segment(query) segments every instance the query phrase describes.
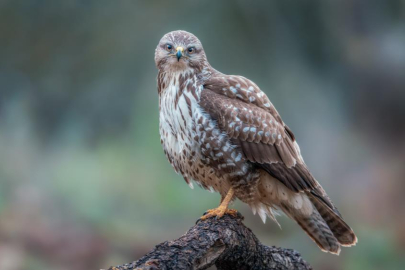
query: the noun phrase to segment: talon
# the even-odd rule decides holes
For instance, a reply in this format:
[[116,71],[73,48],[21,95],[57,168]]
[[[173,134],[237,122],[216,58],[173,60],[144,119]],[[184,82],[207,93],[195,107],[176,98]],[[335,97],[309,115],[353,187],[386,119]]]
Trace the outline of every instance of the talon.
[[237,217],[238,215],[238,211],[235,209],[228,209],[226,212],[226,214],[230,215],[234,217]]
[[230,215],[234,217],[237,217],[237,210],[233,209],[224,209],[220,207],[216,208],[207,210],[205,214],[199,219],[204,220],[205,220],[212,217],[216,217],[214,218],[219,219],[221,218],[226,214]]
[[232,209],[228,209],[228,204],[232,201],[234,196],[234,192],[233,188],[230,188],[227,194],[218,207],[214,209],[207,210],[206,214],[205,214],[199,219],[204,220],[214,216],[218,219],[222,217],[225,214],[229,214],[233,216],[237,216],[237,211]]

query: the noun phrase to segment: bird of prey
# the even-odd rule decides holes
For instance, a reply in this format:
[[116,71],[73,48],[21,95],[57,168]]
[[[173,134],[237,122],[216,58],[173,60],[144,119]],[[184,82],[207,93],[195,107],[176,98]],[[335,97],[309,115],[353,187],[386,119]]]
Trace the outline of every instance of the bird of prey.
[[215,216],[219,218],[226,213],[235,214],[235,210],[228,209],[228,205],[236,198],[249,205],[254,213],[258,212],[264,223],[267,216],[275,220],[275,211],[282,211],[302,228],[323,251],[338,254],[342,246],[351,246],[356,244],[357,238],[323,189],[308,169],[301,155],[299,147],[292,131],[282,120],[279,114],[264,92],[253,82],[241,76],[227,75],[215,70],[209,63],[201,43],[197,37],[190,33],[181,30],[171,32],[163,36],[155,51],[155,62],[158,69],[158,81],[160,133],[162,146],[169,161],[177,173],[180,173],[192,188],[192,180],[203,188],[221,193],[221,202],[218,208],[207,211],[203,219]]

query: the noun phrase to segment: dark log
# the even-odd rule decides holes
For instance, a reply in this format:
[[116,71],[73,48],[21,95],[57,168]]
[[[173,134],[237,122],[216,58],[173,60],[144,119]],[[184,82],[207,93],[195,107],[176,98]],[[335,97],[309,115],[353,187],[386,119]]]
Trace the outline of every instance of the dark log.
[[304,261],[298,252],[291,249],[263,246],[249,228],[242,223],[243,216],[238,213],[236,217],[230,215],[226,215],[219,219],[211,218],[204,221],[200,220],[184,235],[177,240],[167,241],[158,245],[150,252],[137,261],[130,263],[114,267],[110,267],[109,270],[165,270],[174,269],[178,270],[187,269],[206,269],[214,265],[220,270],[242,270],[253,269],[257,270],[272,269],[282,270],[291,269],[305,270],[313,268],[305,261]]

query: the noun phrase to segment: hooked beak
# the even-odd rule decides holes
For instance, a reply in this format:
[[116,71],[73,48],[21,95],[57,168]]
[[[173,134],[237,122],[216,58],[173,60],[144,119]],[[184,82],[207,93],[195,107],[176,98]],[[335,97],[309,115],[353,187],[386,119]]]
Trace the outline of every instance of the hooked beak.
[[183,54],[184,49],[182,48],[184,47],[178,47],[176,48],[177,52],[176,54],[178,61],[179,61]]

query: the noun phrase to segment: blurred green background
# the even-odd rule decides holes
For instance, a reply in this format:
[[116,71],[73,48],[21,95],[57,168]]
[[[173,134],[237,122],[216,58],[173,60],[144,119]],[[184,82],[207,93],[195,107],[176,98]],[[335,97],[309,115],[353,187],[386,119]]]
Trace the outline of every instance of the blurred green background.
[[321,252],[296,224],[284,217],[279,218],[283,230],[270,220],[266,225],[245,206],[238,202],[234,205],[246,218],[245,222],[263,243],[296,249],[317,269],[404,269],[405,258],[405,1],[352,0],[332,1],[93,1],[20,1],[2,0],[0,4],[0,270],[35,269],[99,269],[135,260],[162,241],[178,238],[209,208],[217,206],[220,196],[197,188],[191,191],[180,176],[176,175],[163,154],[158,133],[158,102],[154,50],[160,38],[169,31],[181,29],[194,33],[203,43],[210,63],[223,73],[243,75],[255,81],[266,93],[297,137],[306,162],[360,239],[357,247],[343,249],[339,257]]

